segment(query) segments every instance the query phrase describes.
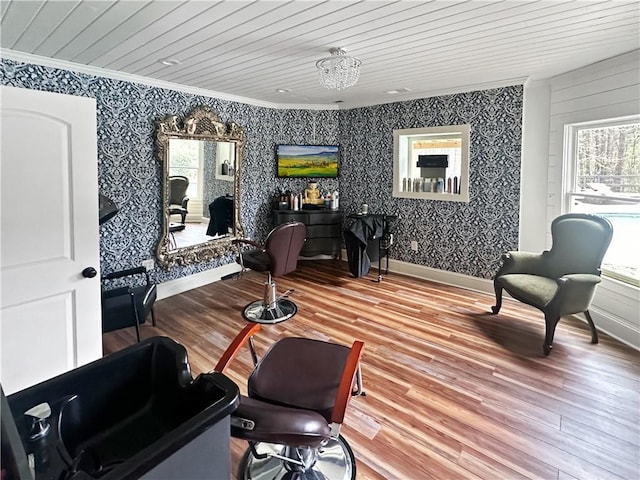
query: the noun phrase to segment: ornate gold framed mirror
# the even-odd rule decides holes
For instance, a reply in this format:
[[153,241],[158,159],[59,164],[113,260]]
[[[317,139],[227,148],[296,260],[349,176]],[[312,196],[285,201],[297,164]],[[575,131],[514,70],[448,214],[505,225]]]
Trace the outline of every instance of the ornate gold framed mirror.
[[156,122],[156,146],[159,158],[162,163],[162,231],[156,251],[158,264],[165,269],[178,265],[185,265],[208,261],[233,251],[232,239],[245,235],[241,223],[240,200],[240,169],[246,137],[243,128],[233,122],[223,123],[216,112],[204,104],[195,108],[181,120],[177,115],[169,115]]

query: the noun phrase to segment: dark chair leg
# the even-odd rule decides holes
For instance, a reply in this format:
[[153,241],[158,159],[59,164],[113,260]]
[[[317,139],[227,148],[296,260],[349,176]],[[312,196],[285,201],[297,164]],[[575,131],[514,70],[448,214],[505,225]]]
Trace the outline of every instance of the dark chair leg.
[[494,287],[496,299],[496,305],[491,307],[492,313],[496,314],[500,311],[502,303],[502,292],[503,288],[502,287],[498,282],[494,280]]
[[593,344],[597,344],[599,340],[597,331],[591,316],[588,310],[584,312],[584,314],[589,324],[591,331],[591,337],[592,335],[591,343]]
[[140,342],[141,340],[140,329],[139,324],[136,320],[135,329],[136,329],[137,341]]
[[152,324],[155,328],[156,325],[156,322],[155,315],[153,307],[151,307],[150,311],[152,320]]
[[561,317],[554,315],[549,315],[545,314],[545,321],[546,327],[545,338],[543,346],[543,352],[545,356],[549,355],[552,349],[552,345],[554,337],[556,327]]
[[141,341],[140,330],[140,318],[136,303],[135,293],[131,290],[130,290],[129,294],[131,299],[132,307],[134,312],[135,326],[137,338],[138,343],[139,342]]

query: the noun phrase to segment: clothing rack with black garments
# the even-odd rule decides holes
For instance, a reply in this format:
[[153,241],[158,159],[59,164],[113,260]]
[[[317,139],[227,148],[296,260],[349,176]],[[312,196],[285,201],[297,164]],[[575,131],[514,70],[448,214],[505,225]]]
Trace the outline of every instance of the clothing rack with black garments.
[[378,273],[377,282],[382,281],[382,259],[384,255],[386,262],[385,275],[389,270],[389,250],[393,243],[393,235],[391,228],[400,216],[383,214],[350,214],[347,218],[355,220],[344,231],[345,244],[349,269],[356,278],[367,275],[372,261],[378,261]]
[[206,233],[209,236],[214,236],[225,235],[229,233],[229,229],[233,227],[233,216],[234,200],[232,195],[225,195],[217,198],[211,203],[209,205],[210,221]]

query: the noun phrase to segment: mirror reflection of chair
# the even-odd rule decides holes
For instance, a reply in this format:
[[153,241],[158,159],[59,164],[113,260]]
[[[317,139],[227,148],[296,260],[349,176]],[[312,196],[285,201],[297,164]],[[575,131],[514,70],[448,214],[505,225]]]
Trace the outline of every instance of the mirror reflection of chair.
[[169,215],[181,215],[181,224],[185,224],[188,211],[188,206],[189,198],[187,195],[187,191],[189,184],[189,179],[184,176],[169,176],[169,191],[170,195],[169,204]]
[[542,351],[546,357],[551,351],[556,326],[562,316],[571,314],[584,313],[591,331],[592,343],[598,343],[597,331],[588,310],[598,284],[601,280],[600,266],[612,238],[613,228],[611,224],[606,218],[594,215],[582,214],[567,214],[558,217],[551,223],[552,249],[541,254],[522,252],[509,252],[503,255],[503,264],[494,279],[496,305],[491,309],[494,314],[499,313],[502,303],[502,289],[506,290],[513,298],[540,309],[545,314],[546,333]]
[[215,371],[222,373],[244,344],[248,342],[255,367],[248,380],[248,396],[241,396],[240,405],[231,418],[231,436],[248,441],[249,445],[241,463],[238,477],[246,479],[264,478],[297,480],[312,479],[348,480],[356,478],[356,466],[354,454],[340,430],[350,398],[356,395],[363,395],[360,359],[364,343],[356,340],[350,347],[324,341],[294,337],[281,338],[258,360],[252,336],[260,330],[260,324],[251,324],[244,328],[231,344],[215,367]]
[[157,326],[153,309],[157,294],[156,284],[151,283],[146,267],[138,267],[108,274],[102,277],[103,282],[102,301],[102,331],[105,333],[124,328],[135,327],[138,342],[141,340],[140,331],[140,326],[151,313],[152,325]]
[[[243,316],[249,321],[270,324],[278,323],[289,319],[297,313],[297,305],[286,298],[294,291],[290,290],[278,297],[273,277],[279,277],[295,271],[299,255],[306,239],[306,226],[300,222],[288,222],[277,226],[269,233],[265,241],[264,245],[248,239],[234,239],[233,243],[239,245],[239,254],[236,260],[243,267],[258,271],[267,272],[268,277],[264,285],[264,294],[263,299],[252,302],[243,309]],[[255,247],[251,250],[243,251],[242,247],[243,243]]]

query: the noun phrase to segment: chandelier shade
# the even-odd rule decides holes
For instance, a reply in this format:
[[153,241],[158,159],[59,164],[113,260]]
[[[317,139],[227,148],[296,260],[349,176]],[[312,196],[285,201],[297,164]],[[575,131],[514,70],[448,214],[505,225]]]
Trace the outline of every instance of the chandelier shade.
[[341,90],[353,86],[357,81],[359,77],[359,70],[361,62],[358,58],[347,56],[345,50],[341,48],[334,48],[330,49],[331,56],[321,59],[315,63],[320,72],[319,78],[321,85],[328,89]]

